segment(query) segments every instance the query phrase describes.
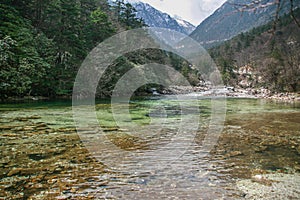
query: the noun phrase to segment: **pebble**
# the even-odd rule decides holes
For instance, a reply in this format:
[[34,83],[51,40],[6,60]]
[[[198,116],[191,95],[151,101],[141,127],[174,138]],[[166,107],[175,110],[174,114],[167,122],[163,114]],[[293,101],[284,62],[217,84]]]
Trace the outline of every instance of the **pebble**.
[[22,171],[22,168],[15,168],[11,170],[10,170],[8,174],[6,175],[8,176],[12,176],[18,174]]
[[256,175],[252,177],[252,178],[256,180],[260,180],[264,178],[263,177],[262,175]]
[[242,155],[244,154],[240,151],[233,151],[231,152],[227,154],[226,153],[226,157],[233,157]]

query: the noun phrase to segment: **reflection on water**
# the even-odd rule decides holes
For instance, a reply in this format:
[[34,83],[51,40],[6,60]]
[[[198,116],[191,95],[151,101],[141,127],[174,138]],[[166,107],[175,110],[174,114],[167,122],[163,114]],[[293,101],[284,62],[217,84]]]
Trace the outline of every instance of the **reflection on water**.
[[[94,146],[98,151],[89,152],[85,147],[86,141],[77,135],[72,116],[71,102],[51,102],[19,104],[0,104],[0,197],[27,199],[121,199],[242,199],[250,196],[241,181],[248,181],[247,186],[253,183],[268,187],[276,186],[282,179],[274,181],[260,178],[259,174],[270,178],[274,174],[288,174],[297,184],[300,168],[300,110],[299,104],[275,104],[264,100],[246,99],[227,99],[227,113],[223,131],[219,138],[218,143],[208,155],[203,156],[202,147],[210,123],[212,106],[210,99],[185,101],[186,109],[182,113],[180,105],[176,100],[168,99],[132,100],[129,107],[130,121],[116,122],[112,113],[109,101],[99,101],[95,107],[97,118],[108,143],[121,149],[126,153],[117,155],[115,151],[100,145]],[[188,120],[199,120],[199,126],[191,144],[181,156],[164,154],[164,152],[171,152],[174,147],[179,150],[187,139],[184,135],[172,140],[176,135],[183,117]],[[300,193],[299,185],[289,185],[288,189],[293,189],[292,197],[297,197]],[[115,168],[107,163],[108,160],[115,162]],[[149,128],[152,124],[161,126]],[[89,137],[98,137],[91,133]],[[167,145],[175,141],[173,146]],[[155,155],[150,152],[160,152]]]

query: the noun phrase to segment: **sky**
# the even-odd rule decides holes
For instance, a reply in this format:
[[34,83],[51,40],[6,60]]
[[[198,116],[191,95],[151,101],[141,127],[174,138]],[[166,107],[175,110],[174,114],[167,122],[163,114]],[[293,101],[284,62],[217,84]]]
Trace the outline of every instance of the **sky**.
[[[193,24],[196,26],[200,24],[203,20],[211,14],[227,0],[139,0],[141,1],[149,4],[155,8],[168,14],[172,16],[176,15]],[[138,0],[129,0],[129,2],[135,2]]]

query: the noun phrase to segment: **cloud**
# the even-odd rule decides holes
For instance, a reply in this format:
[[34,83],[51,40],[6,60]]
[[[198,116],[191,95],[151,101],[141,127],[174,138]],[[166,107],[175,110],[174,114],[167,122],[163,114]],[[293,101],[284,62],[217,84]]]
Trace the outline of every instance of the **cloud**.
[[[177,15],[197,26],[202,21],[211,14],[227,0],[139,0],[141,1],[149,4],[157,9],[167,13],[171,15]],[[129,0],[129,2],[132,2],[137,0]]]
[[198,26],[200,23],[201,22],[210,15],[226,1],[224,0],[190,0],[192,3],[192,16],[191,18],[195,23],[196,21]]

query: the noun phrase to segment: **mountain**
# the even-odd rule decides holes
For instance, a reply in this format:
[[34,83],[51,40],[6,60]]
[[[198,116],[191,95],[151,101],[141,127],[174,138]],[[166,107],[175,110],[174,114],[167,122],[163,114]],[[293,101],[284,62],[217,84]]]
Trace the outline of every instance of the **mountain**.
[[189,35],[195,28],[192,24],[178,17],[176,17],[176,19],[172,18],[171,16],[156,9],[150,5],[146,3],[138,2],[133,2],[131,3],[136,10],[136,16],[139,18],[143,19],[145,23],[146,24],[150,27],[166,28],[169,29],[177,31],[181,33]]
[[[219,43],[227,40],[233,37],[242,32],[245,32],[253,28],[267,23],[274,19],[274,16],[276,12],[276,5],[272,5],[273,0],[262,0],[260,4],[266,6],[261,6],[256,9],[248,9],[248,11],[239,11],[236,5],[241,5],[250,4],[253,0],[228,0],[210,16],[203,21],[191,34],[191,37],[199,42],[206,47],[213,46]],[[289,12],[290,6],[290,1],[280,1],[282,2],[280,15]],[[300,0],[295,0],[293,5],[299,5]]]
[[[257,92],[262,91],[261,88],[265,88],[273,92],[300,92],[300,26],[291,18],[290,14],[286,14],[281,17],[280,16],[275,32],[273,28],[273,22],[270,22],[265,25],[254,28],[247,32],[238,35],[220,45],[209,49],[209,52],[219,68],[223,78],[224,83],[231,86],[247,88],[251,91]],[[300,21],[300,8],[294,10],[294,15],[298,22]]]
[[185,28],[186,32],[186,33],[190,34],[191,33],[195,30],[196,27],[192,24],[186,21],[179,16],[175,15],[173,18],[178,22],[178,24]]

